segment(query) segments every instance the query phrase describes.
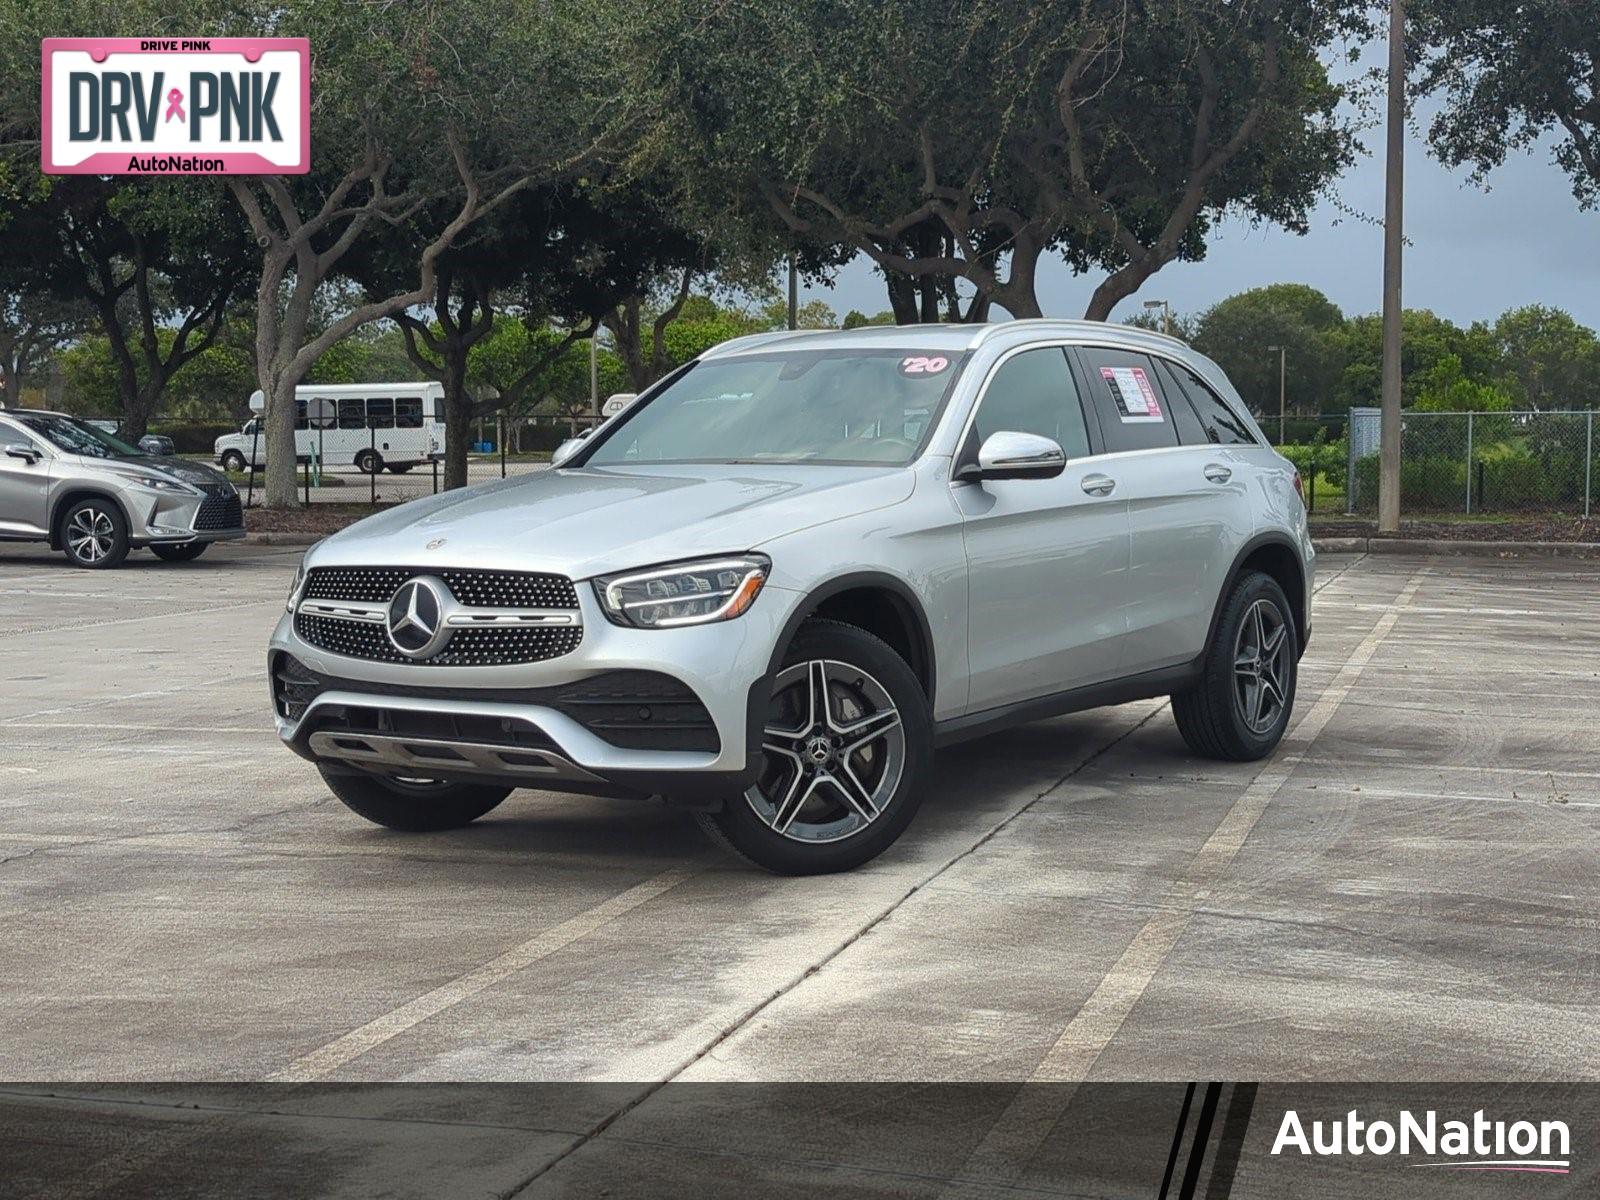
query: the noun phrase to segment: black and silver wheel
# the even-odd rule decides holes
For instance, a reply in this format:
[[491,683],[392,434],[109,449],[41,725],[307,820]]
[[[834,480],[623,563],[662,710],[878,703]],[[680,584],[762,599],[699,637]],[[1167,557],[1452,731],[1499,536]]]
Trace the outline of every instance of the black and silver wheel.
[[123,561],[129,551],[129,534],[126,519],[116,503],[107,499],[91,498],[74,503],[62,516],[60,545],[74,564],[86,568],[99,569],[115,567]]
[[191,562],[199,558],[208,548],[209,543],[196,541],[182,544],[155,544],[150,546],[151,552],[164,561],[175,563]]
[[375,450],[369,448],[358,451],[354,458],[354,464],[357,470],[364,474],[375,475],[381,472],[384,467],[382,456]]
[[931,724],[923,691],[909,667],[887,644],[863,630],[831,621],[813,620],[801,628],[776,678],[763,737],[763,768],[757,781],[740,797],[729,799],[720,812],[696,814],[711,835],[758,865],[785,874],[813,874],[849,869],[876,857],[899,837],[915,813],[931,747]]
[[1172,696],[1173,710],[1180,733],[1193,751],[1211,758],[1240,761],[1263,758],[1276,748],[1286,729],[1292,711],[1296,687],[1299,644],[1293,613],[1279,584],[1267,574],[1251,571],[1242,575],[1225,602],[1212,644],[1207,650],[1202,680],[1192,689]]
[[246,469],[246,461],[242,453],[236,450],[231,450],[224,453],[221,459],[221,465],[225,471],[235,473],[243,473]]
[[352,811],[386,828],[409,832],[433,832],[463,827],[500,805],[513,789],[500,786],[419,779],[401,779],[324,767],[318,768],[331,791]]

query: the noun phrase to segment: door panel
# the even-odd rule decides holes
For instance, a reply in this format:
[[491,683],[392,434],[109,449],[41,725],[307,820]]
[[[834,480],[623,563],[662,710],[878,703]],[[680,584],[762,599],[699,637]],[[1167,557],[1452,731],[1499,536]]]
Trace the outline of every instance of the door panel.
[[[1119,674],[1129,675],[1188,661],[1202,651],[1219,592],[1237,549],[1250,537],[1253,517],[1245,492],[1249,467],[1243,457],[1212,443],[1179,445],[1180,429],[1197,427],[1185,398],[1148,356],[1122,350],[1087,348],[1080,353],[1089,388],[1103,428],[1118,428],[1127,449],[1106,460],[1117,465],[1129,514],[1130,542],[1128,631]],[[1115,387],[1126,391],[1133,381],[1153,395],[1163,420],[1130,420]]]
[[973,461],[983,437],[1002,430],[1040,434],[1056,440],[1073,458],[1059,477],[958,483],[951,486],[962,519],[969,578],[968,650],[970,677],[968,712],[977,712],[1107,679],[1116,675],[1126,623],[1123,605],[1129,553],[1128,516],[1113,468],[1085,452],[1090,448],[1085,415],[1062,349],[1049,347],[1023,351],[1005,360],[989,381],[958,463]]
[[0,425],[0,535],[43,536],[47,534],[49,481],[52,461],[43,457],[33,463],[4,454],[6,445],[29,445],[28,439],[18,432]]

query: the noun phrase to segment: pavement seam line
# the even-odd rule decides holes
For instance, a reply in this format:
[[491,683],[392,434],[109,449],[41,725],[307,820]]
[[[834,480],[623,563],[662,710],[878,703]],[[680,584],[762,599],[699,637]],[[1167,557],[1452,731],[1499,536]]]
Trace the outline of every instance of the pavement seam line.
[[1314,741],[1326,727],[1414,596],[1431,568],[1431,561],[1413,574],[1392,605],[1341,666],[1339,672],[1288,737],[1289,751],[1274,758],[1257,774],[1192,860],[1189,870],[1167,892],[1175,907],[1157,914],[1138,933],[1037,1066],[1029,1082],[1078,1082],[1084,1079],[1120,1028],[1187,926],[1195,904],[1205,899],[1218,875],[1232,862],[1269,804],[1307,756]]
[[301,1083],[322,1080],[355,1059],[434,1016],[486,990],[573,943],[700,873],[700,867],[679,867],[660,873],[546,930],[490,960],[294,1060],[287,1067],[266,1077],[265,1082]]

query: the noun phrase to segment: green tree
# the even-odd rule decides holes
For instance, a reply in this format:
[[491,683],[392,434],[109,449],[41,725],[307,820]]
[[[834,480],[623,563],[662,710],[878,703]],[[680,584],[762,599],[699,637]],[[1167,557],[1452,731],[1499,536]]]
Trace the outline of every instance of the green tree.
[[1274,347],[1283,347],[1282,365],[1288,406],[1300,414],[1330,410],[1344,364],[1342,340],[1344,314],[1321,292],[1303,284],[1276,284],[1243,292],[1218,303],[1197,318],[1191,343],[1223,368],[1251,408],[1259,413],[1277,413],[1280,399],[1280,354]]
[[1491,329],[1503,362],[1506,380],[1518,406],[1536,410],[1600,408],[1600,341],[1592,330],[1579,324],[1566,311],[1546,306],[1532,305],[1506,311]]
[[[1289,0],[1094,0],[1043,8],[1025,0],[756,0],[706,12],[670,3],[658,6],[643,57],[656,63],[655,77],[676,99],[673,118],[694,141],[686,156],[737,174],[760,193],[798,236],[850,246],[872,258],[889,279],[967,280],[983,299],[1022,317],[1040,315],[1034,280],[1042,255],[1058,249],[1077,270],[1105,270],[1086,313],[1101,320],[1166,262],[1203,257],[1209,226],[1226,212],[1303,231],[1314,199],[1351,158],[1352,132],[1321,56],[1339,35],[1360,25],[1366,5]],[[891,286],[897,318],[907,318]]]

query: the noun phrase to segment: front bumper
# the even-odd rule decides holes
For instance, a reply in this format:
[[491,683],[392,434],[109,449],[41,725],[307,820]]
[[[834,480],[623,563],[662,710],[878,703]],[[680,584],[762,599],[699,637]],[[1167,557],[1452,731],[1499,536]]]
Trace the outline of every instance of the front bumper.
[[211,495],[174,494],[128,489],[121,498],[130,518],[130,545],[144,547],[154,544],[188,544],[240,539],[245,536],[242,508],[236,493]]
[[[577,586],[584,636],[575,650],[537,663],[488,666],[435,666],[424,663],[386,663],[331,654],[300,639],[288,614],[280,620],[269,645],[269,678],[295,660],[319,679],[301,710],[286,709],[274,678],[274,714],[279,737],[298,755],[332,768],[429,777],[480,780],[559,791],[719,800],[744,791],[761,769],[760,728],[766,713],[774,648],[800,595],[769,585],[748,613],[733,621],[671,630],[634,630],[607,621],[587,584]],[[665,749],[616,744],[619,736],[587,719],[572,694],[625,677],[666,679],[692,694],[697,723],[707,718],[714,731],[701,749]]]

